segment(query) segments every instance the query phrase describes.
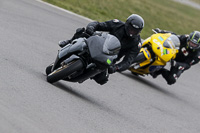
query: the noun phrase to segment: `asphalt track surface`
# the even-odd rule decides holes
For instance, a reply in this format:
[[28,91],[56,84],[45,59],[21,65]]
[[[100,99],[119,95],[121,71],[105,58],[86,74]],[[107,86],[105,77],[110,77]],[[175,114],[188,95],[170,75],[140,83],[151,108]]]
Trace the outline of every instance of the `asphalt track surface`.
[[0,133],[84,133],[200,133],[200,86],[199,88],[200,77],[199,72],[200,68],[199,64],[184,73],[175,85],[169,87],[161,76],[154,80],[151,76],[143,77],[135,77],[128,71],[111,75],[108,83],[103,86],[97,84],[92,80],[88,80],[82,84],[60,81],[54,84],[50,84],[46,82],[45,67],[54,61],[59,48],[57,44],[59,40],[70,38],[75,29],[79,27],[84,27],[89,21],[34,0],[1,0],[0,3],[0,101]]

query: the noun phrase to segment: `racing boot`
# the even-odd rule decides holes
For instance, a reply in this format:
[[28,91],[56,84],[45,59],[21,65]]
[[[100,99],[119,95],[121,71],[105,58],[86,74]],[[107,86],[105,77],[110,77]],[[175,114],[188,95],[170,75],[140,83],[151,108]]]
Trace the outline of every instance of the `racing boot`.
[[176,74],[173,74],[173,72],[165,71],[163,71],[162,75],[165,80],[166,80],[168,85],[171,85],[175,83],[177,78],[176,79]]
[[71,43],[71,40],[62,40],[64,41],[59,41],[58,45],[62,48],[68,44]]
[[62,48],[73,41],[73,40],[78,38],[82,36],[82,35],[85,30],[85,28],[78,28],[73,36],[70,40],[59,41],[58,45]]

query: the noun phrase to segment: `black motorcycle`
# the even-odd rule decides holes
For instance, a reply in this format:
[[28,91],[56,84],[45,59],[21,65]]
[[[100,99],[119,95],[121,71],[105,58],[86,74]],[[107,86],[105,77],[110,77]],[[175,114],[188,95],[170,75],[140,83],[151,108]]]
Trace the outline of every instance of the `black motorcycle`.
[[81,83],[88,79],[91,79],[102,72],[107,71],[107,68],[111,65],[112,65],[118,54],[121,47],[119,40],[114,36],[107,33],[100,33],[102,34],[97,34],[89,37],[87,39],[83,37],[81,38],[76,39],[69,44],[59,50],[58,53],[57,57],[54,63],[53,63],[46,68],[47,80],[49,83],[53,83],[62,80]]

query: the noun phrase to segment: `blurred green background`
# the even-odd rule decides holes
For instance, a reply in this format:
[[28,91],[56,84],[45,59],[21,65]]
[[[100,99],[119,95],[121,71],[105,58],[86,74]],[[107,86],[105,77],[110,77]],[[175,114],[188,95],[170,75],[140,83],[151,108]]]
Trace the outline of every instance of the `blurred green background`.
[[200,0],[190,0],[193,1],[200,4]]
[[200,10],[192,8],[192,7],[175,2],[171,0],[43,0],[45,1],[63,8],[97,21],[101,22],[113,19],[118,19],[122,21],[126,21],[126,18],[133,13],[141,15],[145,21],[145,26],[141,34],[141,38],[146,38],[152,34],[151,29],[158,28],[172,31],[178,34],[188,34],[194,30],[200,30]]

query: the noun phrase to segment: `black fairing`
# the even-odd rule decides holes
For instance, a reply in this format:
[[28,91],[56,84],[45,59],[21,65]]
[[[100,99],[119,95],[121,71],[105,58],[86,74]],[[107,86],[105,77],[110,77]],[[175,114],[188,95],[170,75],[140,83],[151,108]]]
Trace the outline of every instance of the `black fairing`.
[[87,46],[85,40],[85,38],[80,38],[75,40],[72,42],[73,43],[67,45],[60,50],[59,49],[58,54],[56,60],[52,69],[53,70],[55,70],[58,66],[59,68],[59,66],[61,62],[62,61],[70,56],[75,53],[79,53],[83,51],[84,51],[84,50]]
[[97,61],[104,64],[105,65],[110,65],[114,62],[112,61],[117,58],[117,55],[121,47],[119,40],[114,36],[106,33],[104,33],[100,36],[96,35],[97,36],[92,36],[86,40],[87,44],[88,45],[91,57],[94,61]]
[[[87,40],[84,38],[80,38],[75,40],[70,44],[67,45],[59,51],[56,60],[52,69],[52,71],[56,69],[60,66],[61,62],[68,62],[68,60],[78,59],[82,60],[82,61],[85,66],[85,68],[72,74],[64,79],[64,80],[74,82],[82,82],[88,79],[89,78],[93,77],[106,69],[108,66],[113,64],[114,59],[116,59],[118,54],[121,47],[119,40],[114,36],[106,33],[89,37]],[[81,54],[79,53],[84,53],[86,50],[86,54]]]

